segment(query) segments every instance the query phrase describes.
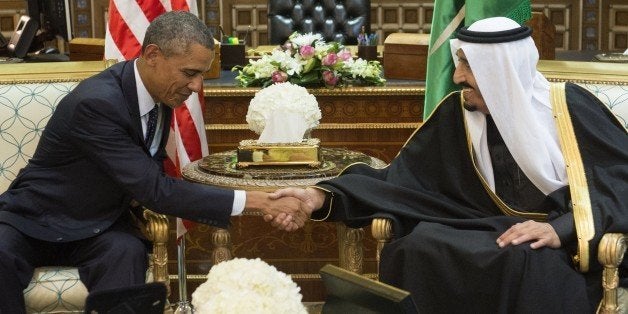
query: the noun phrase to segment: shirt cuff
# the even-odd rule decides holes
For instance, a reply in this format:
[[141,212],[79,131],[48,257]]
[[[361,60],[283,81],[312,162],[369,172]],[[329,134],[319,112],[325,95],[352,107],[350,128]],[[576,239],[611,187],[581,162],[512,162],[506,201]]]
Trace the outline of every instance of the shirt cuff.
[[244,210],[245,205],[246,201],[246,192],[243,190],[234,190],[234,198],[232,208],[231,216],[237,216],[241,215]]

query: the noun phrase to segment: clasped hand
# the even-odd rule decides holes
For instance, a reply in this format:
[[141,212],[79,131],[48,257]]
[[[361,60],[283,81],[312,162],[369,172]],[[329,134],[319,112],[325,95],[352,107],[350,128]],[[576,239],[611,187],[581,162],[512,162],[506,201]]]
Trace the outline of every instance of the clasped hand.
[[264,212],[264,220],[279,230],[294,231],[303,226],[305,222],[311,215],[313,211],[320,208],[323,204],[325,197],[324,193],[320,190],[312,188],[302,189],[304,188],[286,188],[275,191],[269,195],[270,199],[278,203],[298,201],[298,210],[292,210],[289,208],[272,212]]

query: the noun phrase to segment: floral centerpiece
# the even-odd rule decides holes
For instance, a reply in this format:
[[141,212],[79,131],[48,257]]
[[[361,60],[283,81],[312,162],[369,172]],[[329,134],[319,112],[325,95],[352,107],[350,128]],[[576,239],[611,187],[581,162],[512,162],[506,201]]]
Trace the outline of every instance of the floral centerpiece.
[[192,304],[196,313],[210,313],[214,314],[227,313],[285,313],[289,314],[308,313],[301,302],[302,298],[299,287],[295,284],[289,276],[264,262],[258,258],[252,259],[235,258],[235,259],[223,262],[213,266],[207,276],[206,282],[200,285],[192,294]]
[[325,42],[320,34],[300,34],[295,32],[289,38],[287,42],[270,53],[264,54],[257,60],[250,60],[246,66],[236,66],[231,70],[239,72],[236,79],[238,85],[244,87],[259,86],[266,87],[273,83],[288,82],[302,86],[311,87],[319,87],[323,86],[330,87],[352,85],[383,85],[385,81],[382,77],[382,65],[377,61],[367,61],[360,58],[354,59],[350,51],[338,42]]

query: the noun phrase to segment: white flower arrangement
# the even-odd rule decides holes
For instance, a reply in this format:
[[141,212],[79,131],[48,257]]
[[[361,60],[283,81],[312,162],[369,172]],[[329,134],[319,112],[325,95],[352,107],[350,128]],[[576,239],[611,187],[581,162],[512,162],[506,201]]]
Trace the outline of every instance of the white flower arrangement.
[[247,313],[282,313],[291,314],[308,313],[301,301],[300,289],[289,276],[264,262],[258,258],[254,259],[235,258],[235,259],[223,262],[213,266],[207,276],[207,281],[199,286],[192,294],[192,304],[196,313],[202,314],[207,313],[217,314],[224,313],[230,314]]
[[282,113],[296,113],[303,117],[305,123],[308,131],[318,126],[321,118],[321,113],[316,98],[308,92],[306,88],[287,82],[271,85],[258,91],[250,103],[246,117],[246,120],[250,129],[260,135],[265,128],[267,119],[273,114]]
[[384,85],[386,80],[382,77],[382,65],[377,61],[367,61],[359,58],[354,59],[349,49],[337,42],[325,42],[321,35],[310,33],[301,34],[294,32],[285,44],[269,53],[262,54],[260,58],[256,60],[251,59],[247,65],[234,67],[231,71],[239,71],[235,82],[240,86],[244,87],[259,86],[266,87],[273,83],[288,82],[302,86],[313,87],[324,87],[333,88],[337,86],[360,85]]

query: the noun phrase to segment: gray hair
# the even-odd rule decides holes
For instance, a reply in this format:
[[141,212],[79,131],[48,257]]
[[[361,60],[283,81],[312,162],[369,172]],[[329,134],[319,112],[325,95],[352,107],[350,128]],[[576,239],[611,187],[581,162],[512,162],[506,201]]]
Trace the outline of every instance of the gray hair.
[[189,52],[191,44],[197,43],[211,50],[214,50],[214,40],[210,30],[198,17],[191,13],[184,11],[170,11],[159,16],[151,22],[146,31],[142,47],[142,52],[149,44],[154,44],[158,46],[166,57],[182,54]]

